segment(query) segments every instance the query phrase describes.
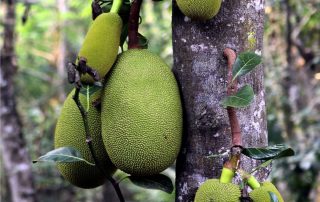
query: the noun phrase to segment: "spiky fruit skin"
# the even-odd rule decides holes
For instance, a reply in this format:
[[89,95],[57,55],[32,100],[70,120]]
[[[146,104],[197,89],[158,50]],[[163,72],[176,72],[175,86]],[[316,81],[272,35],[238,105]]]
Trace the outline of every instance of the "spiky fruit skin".
[[209,179],[204,182],[198,189],[196,193],[194,202],[240,202],[240,198],[241,194],[239,186],[236,185],[231,183],[222,183],[217,179]]
[[[64,163],[58,163],[57,167],[64,178],[74,185],[83,188],[93,188],[101,185],[105,182],[107,175],[112,175],[116,169],[109,159],[104,147],[101,135],[101,126],[100,113],[95,107],[91,105],[88,114],[88,121],[90,134],[92,138],[93,147],[98,160],[106,173],[101,173],[99,169],[96,166],[92,166],[82,162]],[[94,163],[94,162],[87,144],[85,130],[81,115],[79,110],[72,97],[74,94],[74,89],[68,96],[64,103],[61,113],[56,126],[54,142],[55,148],[64,147],[72,147],[76,149],[81,153],[82,157],[90,162]],[[81,104],[85,107],[87,103],[86,96],[80,94],[79,97]],[[91,96],[90,101],[97,99],[101,95],[101,91]]]
[[208,20],[213,18],[219,12],[221,5],[221,0],[177,0],[177,4],[182,13],[192,19],[199,20]]
[[280,202],[284,202],[284,201],[281,195],[275,186],[270,182],[265,182],[261,184],[263,185],[262,186],[252,191],[250,194],[251,200],[252,198],[254,202],[271,202],[271,198],[269,193],[267,192],[273,192],[277,197],[279,201]]
[[[118,52],[122,27],[122,19],[118,14],[114,13],[103,13],[98,16],[93,22],[88,31],[78,55],[78,58],[83,57],[87,59],[87,65],[92,68],[94,68],[98,72],[101,79],[105,76],[115,62]],[[94,81],[90,75],[86,74],[81,77],[81,82],[88,84],[92,84]]]
[[132,175],[143,176],[156,174],[162,171],[168,167],[175,161],[181,146],[182,131],[182,108],[178,86],[174,76],[169,67],[157,56],[147,50],[138,49],[133,49],[125,52],[119,56],[117,61],[107,78],[102,99],[102,131],[104,143],[111,160],[119,169]]

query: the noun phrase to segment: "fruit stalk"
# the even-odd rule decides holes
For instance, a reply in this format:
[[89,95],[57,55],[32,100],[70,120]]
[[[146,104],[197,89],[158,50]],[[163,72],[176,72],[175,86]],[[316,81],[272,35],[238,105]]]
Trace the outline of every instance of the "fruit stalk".
[[128,28],[128,49],[135,49],[139,48],[138,27],[139,29],[139,15],[142,2],[142,0],[134,0],[132,3],[130,11],[129,21]]
[[93,148],[92,139],[90,134],[88,120],[87,113],[81,103],[79,99],[80,87],[76,87],[74,96],[73,97],[74,100],[77,106],[78,107],[82,117],[84,125],[86,136],[86,143],[87,143],[91,154],[93,158],[96,165],[97,166],[99,167],[97,159]]
[[[240,127],[238,119],[236,114],[236,110],[232,107],[227,107],[228,115],[231,129],[232,137],[232,143],[234,147],[242,147],[242,140]],[[232,76],[233,78],[232,72],[232,68],[234,63],[236,59],[236,55],[235,51],[227,47],[224,51],[224,55],[227,59],[228,63],[228,76],[227,95],[229,96],[235,94],[237,91],[237,82],[236,80],[232,81]]]
[[109,176],[106,178],[110,181],[114,188],[116,192],[120,202],[125,202],[125,200],[122,194],[121,190],[119,186],[119,183],[110,176]]
[[[79,99],[79,95],[81,87],[77,86],[76,85],[75,93],[73,97],[74,100],[77,106],[78,107],[82,117],[85,129],[86,137],[86,142],[88,145],[90,152],[95,164],[102,173],[104,173],[104,171],[101,166],[98,160],[97,159],[95,152],[93,148],[92,139],[90,134],[88,120],[87,113],[81,103]],[[108,177],[106,178],[110,181],[114,188],[118,196],[120,202],[125,202],[125,201],[118,183],[114,180],[111,176],[107,175]]]
[[121,0],[113,0],[112,6],[110,12],[113,13],[119,13],[119,11],[122,5],[123,1]]

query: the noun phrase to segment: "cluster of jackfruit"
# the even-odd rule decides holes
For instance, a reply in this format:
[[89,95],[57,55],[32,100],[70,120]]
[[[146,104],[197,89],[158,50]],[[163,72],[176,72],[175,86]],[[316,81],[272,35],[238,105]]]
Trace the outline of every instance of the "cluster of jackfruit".
[[[89,67],[95,69],[102,79],[105,75],[104,88],[92,95],[88,100],[86,96],[80,94],[80,101],[83,106],[90,106],[87,113],[89,129],[92,139],[93,145],[100,167],[78,162],[68,163],[58,163],[58,169],[69,182],[79,187],[86,188],[93,188],[103,184],[107,177],[113,174],[117,168],[129,174],[139,176],[145,176],[157,174],[169,167],[175,160],[180,149],[182,134],[182,109],[178,85],[171,70],[160,57],[146,50],[140,49],[129,50],[117,56],[122,25],[121,18],[115,13],[105,13],[98,16],[93,22],[86,36],[82,47],[77,58],[85,58]],[[85,127],[78,107],[72,98],[74,89],[66,99],[56,126],[55,135],[55,148],[64,147],[72,147],[78,150],[84,158],[90,162],[94,162],[87,144]],[[88,74],[81,75],[81,83],[91,85],[95,82]],[[98,109],[91,104],[98,98],[101,102],[101,110]]]
[[[232,184],[232,179],[234,175],[234,170],[226,167],[224,167],[221,174],[220,179],[210,179],[204,182],[198,189],[196,193],[194,202],[240,202],[241,197],[241,193],[239,185]],[[250,176],[250,179],[247,181],[249,186],[254,190],[249,194],[251,199],[255,202],[272,202],[271,193],[275,194],[279,202],[283,202],[283,198],[275,186],[270,182],[264,182],[260,184],[253,176]]]

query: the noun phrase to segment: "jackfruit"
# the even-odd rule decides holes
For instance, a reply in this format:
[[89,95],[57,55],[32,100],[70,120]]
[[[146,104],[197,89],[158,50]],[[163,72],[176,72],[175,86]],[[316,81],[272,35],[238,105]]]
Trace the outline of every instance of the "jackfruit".
[[261,184],[263,185],[262,186],[256,189],[255,189],[249,194],[251,199],[253,199],[254,202],[271,202],[271,197],[269,193],[269,192],[273,192],[277,197],[279,202],[283,202],[284,201],[281,195],[275,186],[270,182],[265,182]]
[[[103,173],[97,168],[99,167],[89,165],[83,162],[61,163],[56,164],[58,169],[65,179],[74,185],[83,188],[93,188],[103,184],[105,182],[107,175],[112,175],[116,169],[109,159],[104,147],[101,135],[101,128],[100,113],[94,106],[90,106],[88,113],[88,121],[90,134],[92,138],[93,147],[96,153],[97,158],[105,172]],[[90,162],[94,163],[94,162],[87,144],[85,130],[82,118],[79,110],[73,99],[74,89],[68,96],[64,103],[62,110],[55,129],[55,135],[54,140],[55,148],[64,147],[72,147],[78,150],[81,154],[83,158]],[[79,99],[82,105],[86,107],[87,101],[86,96],[80,94]],[[101,96],[101,90],[90,96],[90,102]]]
[[213,18],[219,12],[221,5],[221,0],[177,0],[177,4],[182,13],[192,19],[199,20],[208,20]]
[[[103,13],[98,16],[93,22],[88,31],[78,55],[78,59],[82,57],[86,58],[88,66],[96,70],[98,73],[101,79],[105,76],[115,62],[118,52],[122,27],[122,19],[118,14],[114,13]],[[92,84],[94,81],[92,77],[88,74],[84,74],[81,78],[81,82],[88,84]]]
[[209,179],[204,182],[199,188],[196,193],[194,202],[240,202],[240,201],[241,194],[239,186],[236,185],[231,183],[222,183],[217,179]]
[[169,67],[157,56],[147,50],[137,49],[131,49],[121,54],[107,77],[102,99],[102,133],[104,144],[112,162],[121,170],[132,175],[145,176],[156,174],[162,171],[171,165],[175,160],[180,149],[182,134],[182,108],[178,86],[174,76]]

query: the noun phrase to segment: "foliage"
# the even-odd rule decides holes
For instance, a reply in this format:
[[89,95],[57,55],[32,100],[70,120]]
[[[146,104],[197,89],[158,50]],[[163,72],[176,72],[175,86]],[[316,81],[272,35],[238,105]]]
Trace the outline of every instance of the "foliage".
[[[265,80],[268,116],[268,125],[270,144],[285,143],[290,145],[297,151],[297,155],[287,160],[280,160],[273,164],[272,176],[275,182],[279,181],[284,189],[279,191],[284,193],[285,201],[310,201],[315,197],[320,178],[320,151],[319,125],[320,115],[320,95],[319,78],[315,76],[319,72],[320,50],[319,46],[320,34],[319,26],[320,16],[319,12],[320,6],[317,0],[287,1],[271,0],[266,2],[266,20],[264,54]],[[90,3],[84,0],[68,1],[68,13],[58,13],[56,1],[48,0],[33,4],[26,24],[22,25],[21,18],[24,11],[24,5],[19,2],[17,10],[17,41],[16,48],[19,70],[16,80],[16,92],[19,110],[24,127],[24,132],[32,159],[35,159],[53,148],[53,137],[56,120],[62,105],[62,97],[73,87],[64,83],[66,79],[59,76],[57,66],[57,59],[59,55],[59,40],[63,32],[67,48],[66,62],[73,62],[91,21],[91,10]],[[149,49],[164,58],[168,64],[172,66],[171,29],[171,1],[156,2],[145,1],[142,10],[143,19],[140,32],[149,39]],[[40,201],[65,201],[63,197],[72,198],[76,201],[103,201],[101,188],[85,191],[71,186],[63,180],[52,165],[44,164],[39,164],[33,167],[36,179],[36,186]],[[137,201],[174,201],[174,194],[169,195],[158,191],[145,192],[143,189],[125,184],[129,197]],[[286,2],[290,3],[293,14],[289,19],[295,32],[299,34],[294,38],[300,40],[292,46],[290,61],[287,57],[286,50],[288,42],[286,38],[287,23],[286,18]],[[299,49],[299,43],[303,43],[303,47],[307,49],[307,57]],[[64,92],[59,91],[61,80],[64,85]],[[4,180],[1,180],[1,188],[6,187]],[[313,54],[311,61],[307,58]],[[1,194],[8,193],[1,190]]]

